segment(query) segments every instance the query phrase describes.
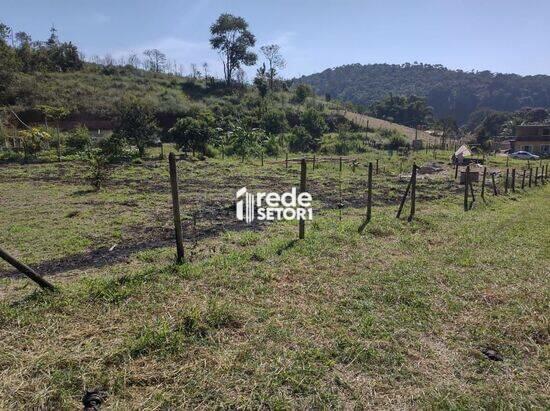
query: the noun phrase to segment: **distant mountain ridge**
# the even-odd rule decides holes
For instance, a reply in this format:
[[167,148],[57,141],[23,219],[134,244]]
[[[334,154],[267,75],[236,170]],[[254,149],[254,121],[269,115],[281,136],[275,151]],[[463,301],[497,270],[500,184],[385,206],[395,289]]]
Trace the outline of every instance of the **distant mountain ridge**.
[[501,111],[514,111],[526,107],[541,107],[550,108],[550,75],[521,76],[516,74],[501,74],[488,71],[468,72],[460,70],[450,70],[441,65],[417,64],[406,63],[401,65],[393,64],[351,64],[325,70],[319,73],[300,77],[296,82],[310,84],[318,94],[330,94],[332,98],[367,106],[386,97],[390,94],[406,96],[415,95],[427,98],[428,104],[433,107],[435,117],[453,117],[461,124],[465,123],[470,115],[478,109],[491,109]]

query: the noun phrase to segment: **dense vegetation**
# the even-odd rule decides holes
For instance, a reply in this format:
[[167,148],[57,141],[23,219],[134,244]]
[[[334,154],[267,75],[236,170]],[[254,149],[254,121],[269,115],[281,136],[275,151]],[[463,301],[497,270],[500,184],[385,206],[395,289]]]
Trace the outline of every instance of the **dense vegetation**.
[[317,93],[330,96],[343,101],[350,101],[364,106],[368,106],[386,97],[390,94],[402,96],[416,96],[425,97],[429,106],[433,107],[433,113],[437,118],[452,117],[460,124],[464,124],[472,113],[479,109],[491,109],[499,111],[514,111],[526,107],[550,107],[550,76],[541,75],[531,76],[521,76],[514,74],[493,73],[489,71],[467,72],[460,70],[450,70],[440,65],[418,64],[406,64],[401,65],[379,64],[362,65],[356,64],[342,66],[298,79],[299,82],[310,84]]

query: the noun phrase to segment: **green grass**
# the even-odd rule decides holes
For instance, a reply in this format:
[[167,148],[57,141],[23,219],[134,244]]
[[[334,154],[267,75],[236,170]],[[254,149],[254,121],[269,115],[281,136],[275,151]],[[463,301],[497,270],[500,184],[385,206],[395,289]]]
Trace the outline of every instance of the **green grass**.
[[[548,331],[550,249],[548,185],[480,202],[467,214],[462,209],[461,197],[447,172],[434,181],[420,180],[416,219],[411,224],[395,219],[396,206],[386,198],[402,191],[406,182],[398,178],[400,162],[396,155],[389,160],[383,153],[366,153],[360,162],[383,157],[384,174],[376,176],[374,218],[361,236],[357,232],[364,209],[352,207],[351,200],[364,195],[365,169],[343,168],[343,198],[349,200],[341,218],[329,200],[338,194],[338,164],[325,162],[309,176],[319,202],[327,202],[306,227],[306,239],[296,243],[296,223],[274,223],[260,232],[227,230],[195,242],[185,242],[191,261],[179,266],[173,264],[173,246],[139,249],[126,260],[49,276],[61,288],[58,294],[39,293],[23,278],[0,279],[0,408],[77,408],[84,389],[99,387],[108,392],[107,406],[114,409],[200,408],[402,408],[489,409],[545,408],[550,400],[545,381],[549,366]],[[82,170],[77,164],[68,165],[61,178],[55,165],[10,166],[0,169],[0,242],[16,249],[19,256],[34,264],[107,245],[143,240],[158,226],[172,227],[166,167],[157,162],[116,168],[105,190],[90,194],[78,177]],[[246,184],[254,188],[284,187],[297,182],[298,168],[271,163],[262,168],[232,160],[178,164],[185,222],[206,203],[219,210],[231,201],[234,188]],[[505,361],[493,362],[481,353],[484,348],[497,349]],[[198,221],[199,228],[209,229],[211,221]]]

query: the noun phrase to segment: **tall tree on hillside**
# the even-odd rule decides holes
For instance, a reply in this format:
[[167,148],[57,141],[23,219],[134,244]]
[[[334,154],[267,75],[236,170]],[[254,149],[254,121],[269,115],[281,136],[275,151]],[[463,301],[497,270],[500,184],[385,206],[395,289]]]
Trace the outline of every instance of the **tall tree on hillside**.
[[202,66],[204,74],[205,83],[209,83],[208,82],[209,67],[207,62],[203,62]]
[[268,64],[268,70],[269,86],[271,90],[273,90],[274,80],[279,70],[283,69],[286,65],[286,63],[280,52],[280,46],[275,44],[262,46],[260,49],[266,60]]
[[166,55],[157,49],[149,49],[142,52],[146,58],[145,64],[147,69],[154,72],[159,73],[163,71],[165,67],[166,63]]
[[254,47],[256,42],[255,36],[248,30],[248,24],[243,18],[224,13],[216,21],[210,28],[211,35],[210,42],[211,46],[218,51],[222,60],[224,70],[225,80],[228,86],[231,85],[232,76],[234,71],[239,69],[241,65],[250,66],[255,64],[258,56],[248,48]]
[[133,52],[128,56],[128,64],[133,67],[138,69],[141,64],[141,62],[137,54]]
[[259,94],[263,100],[266,96],[268,92],[268,82],[267,80],[268,76],[266,67],[264,62],[264,64],[257,69],[256,77],[254,79],[254,84],[258,90]]

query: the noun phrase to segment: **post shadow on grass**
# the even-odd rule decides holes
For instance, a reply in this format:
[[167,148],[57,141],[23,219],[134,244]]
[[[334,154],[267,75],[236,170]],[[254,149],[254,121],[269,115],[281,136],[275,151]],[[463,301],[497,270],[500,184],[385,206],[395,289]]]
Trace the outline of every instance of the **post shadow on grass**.
[[290,240],[277,249],[276,254],[280,256],[281,255],[286,251],[292,248],[298,243],[298,239],[294,239]]

